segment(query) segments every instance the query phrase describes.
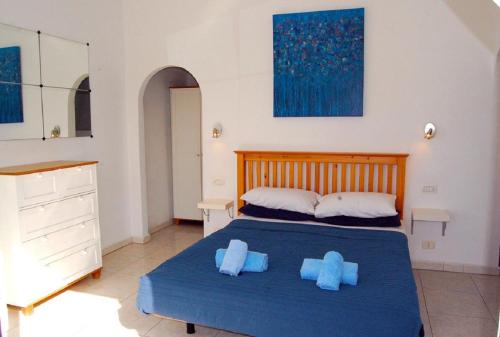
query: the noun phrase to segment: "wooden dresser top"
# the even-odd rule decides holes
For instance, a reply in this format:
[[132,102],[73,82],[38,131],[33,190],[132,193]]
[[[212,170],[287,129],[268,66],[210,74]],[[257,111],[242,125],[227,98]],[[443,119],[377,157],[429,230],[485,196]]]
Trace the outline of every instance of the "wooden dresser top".
[[51,161],[47,162],[37,163],[0,168],[0,175],[7,175],[11,176],[31,174],[34,173],[50,171],[74,167],[89,165],[97,164],[97,161]]

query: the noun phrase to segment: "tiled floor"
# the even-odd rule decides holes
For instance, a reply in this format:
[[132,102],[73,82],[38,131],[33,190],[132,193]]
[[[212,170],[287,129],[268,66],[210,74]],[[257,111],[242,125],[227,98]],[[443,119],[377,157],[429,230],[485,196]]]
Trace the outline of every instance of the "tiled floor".
[[[101,280],[87,279],[52,299],[36,307],[33,316],[24,317],[14,310],[9,311],[10,324],[9,337],[134,337],[170,337],[185,336],[185,324],[171,320],[138,314],[135,305],[135,299],[139,276],[150,270],[168,258],[202,238],[202,227],[186,224],[178,226],[172,226],[153,235],[152,240],[145,245],[133,244],[123,248],[104,257],[104,270]],[[416,279],[422,317],[425,325],[426,337],[492,337],[496,336],[500,305],[500,277],[416,270],[414,274]],[[233,337],[239,335],[213,329],[197,327],[196,337]]]

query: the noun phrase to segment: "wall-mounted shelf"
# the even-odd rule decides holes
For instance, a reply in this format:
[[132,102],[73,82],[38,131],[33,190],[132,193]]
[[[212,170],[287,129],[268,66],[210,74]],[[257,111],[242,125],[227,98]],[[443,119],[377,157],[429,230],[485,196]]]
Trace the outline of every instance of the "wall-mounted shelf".
[[417,221],[440,222],[442,225],[442,236],[445,236],[445,233],[447,224],[450,220],[450,215],[448,211],[443,209],[419,208],[412,208],[411,223],[411,234],[413,234],[414,228],[414,222]]
[[198,203],[197,207],[202,210],[208,221],[210,221],[210,210],[227,210],[228,214],[230,218],[234,218],[234,209],[231,213],[231,211],[234,207],[234,201],[230,199],[215,198],[211,199],[205,199],[199,202]]

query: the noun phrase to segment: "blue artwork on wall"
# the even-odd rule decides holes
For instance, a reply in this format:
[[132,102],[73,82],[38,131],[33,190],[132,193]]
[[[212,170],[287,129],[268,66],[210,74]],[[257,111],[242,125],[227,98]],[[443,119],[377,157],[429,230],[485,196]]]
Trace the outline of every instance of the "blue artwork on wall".
[[274,117],[345,116],[363,116],[364,45],[364,9],[335,10],[314,12],[273,15],[274,84]]
[[20,47],[10,47],[0,48],[0,124],[11,123],[22,123],[24,120],[23,115],[21,66]]

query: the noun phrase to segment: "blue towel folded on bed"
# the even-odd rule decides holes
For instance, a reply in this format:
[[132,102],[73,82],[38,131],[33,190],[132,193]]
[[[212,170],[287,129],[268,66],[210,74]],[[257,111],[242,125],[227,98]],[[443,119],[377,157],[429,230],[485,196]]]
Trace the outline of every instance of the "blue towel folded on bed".
[[[317,281],[322,264],[324,260],[318,259],[305,258],[300,271],[301,279],[308,280],[312,280]],[[342,278],[341,283],[356,286],[358,279],[358,263],[348,262],[344,261],[343,265]]]
[[[262,272],[267,271],[268,267],[268,255],[263,253],[249,251],[246,258],[242,271],[243,272]],[[217,249],[215,257],[216,267],[219,268],[222,264],[224,257],[226,253],[226,249],[219,248],[221,249]]]
[[228,247],[219,271],[224,274],[227,274],[231,276],[236,276],[240,273],[244,266],[248,251],[248,247],[247,243],[240,240],[231,240]]
[[321,267],[316,285],[322,289],[339,291],[339,289],[342,277],[343,262],[343,258],[341,254],[335,251],[331,251],[326,253],[323,259],[323,263]]

